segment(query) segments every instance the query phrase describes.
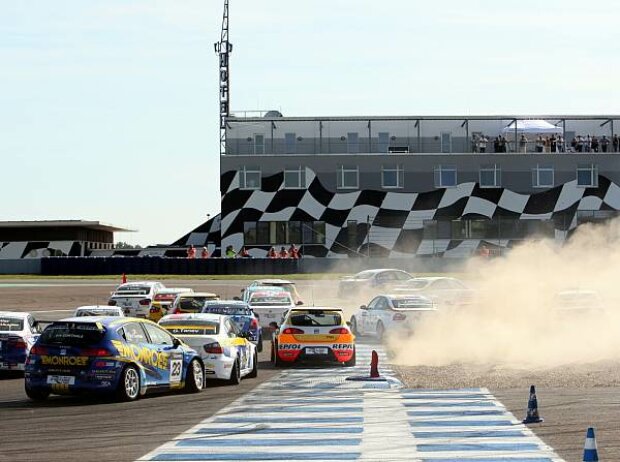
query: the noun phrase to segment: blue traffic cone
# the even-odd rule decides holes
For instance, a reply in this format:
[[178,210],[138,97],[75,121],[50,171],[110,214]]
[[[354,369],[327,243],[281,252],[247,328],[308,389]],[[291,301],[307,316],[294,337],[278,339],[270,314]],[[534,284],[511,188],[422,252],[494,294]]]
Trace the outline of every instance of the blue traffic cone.
[[583,461],[586,462],[595,462],[599,460],[597,452],[597,446],[594,432],[594,428],[590,427],[587,431],[587,433],[584,450]]
[[530,393],[528,403],[528,407],[526,417],[522,422],[525,424],[536,423],[540,423],[544,420],[539,416],[538,409],[537,399],[536,394],[535,387],[533,384],[530,388]]

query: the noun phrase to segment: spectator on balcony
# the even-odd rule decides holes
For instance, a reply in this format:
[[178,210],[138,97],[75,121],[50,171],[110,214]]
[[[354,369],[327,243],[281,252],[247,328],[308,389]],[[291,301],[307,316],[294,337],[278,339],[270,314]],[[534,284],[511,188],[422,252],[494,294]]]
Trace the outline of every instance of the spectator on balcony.
[[525,135],[526,134],[521,134],[521,136],[519,142],[519,151],[522,153],[527,153],[527,146],[528,140]]
[[289,258],[294,259],[299,259],[299,251],[295,244],[291,244],[291,245],[288,251],[289,255]]
[[585,148],[585,142],[584,138],[580,135],[578,135],[577,138],[577,152],[584,152]]
[[499,135],[497,138],[496,136],[493,142],[494,149],[494,153],[495,151],[496,153],[500,152],[499,141]]
[[571,152],[577,152],[578,147],[578,143],[576,138],[574,136],[573,138],[570,145],[571,147]]
[[551,136],[550,141],[550,152],[553,153],[557,152],[557,139],[555,135],[555,134]]
[[605,135],[603,135],[600,141],[601,151],[604,153],[608,152],[609,140]]
[[204,259],[209,258],[209,253],[207,247],[203,247],[201,251],[201,258]]
[[500,152],[506,153],[507,151],[507,142],[506,138],[501,135],[500,134],[499,141],[499,146]]
[[280,251],[278,255],[279,258],[283,259],[287,259],[288,257],[288,253],[285,247],[283,246],[282,246]]
[[238,253],[237,256],[243,258],[251,258],[251,256],[244,245],[242,247]]
[[478,136],[477,134],[473,134],[471,142],[472,153],[478,153],[479,151]]
[[594,135],[593,134],[591,141],[591,148],[592,152],[599,152],[599,143],[598,138]]
[[273,259],[277,258],[277,254],[274,247],[271,247],[268,252],[267,255],[268,258]]
[[613,145],[613,150],[614,152],[618,152],[620,145],[620,139],[617,134],[614,134],[612,143]]
[[558,140],[556,146],[557,152],[563,152],[567,149],[566,148],[564,145],[564,138],[562,135],[558,135]]
[[544,146],[544,140],[541,134],[536,139],[536,145],[535,143],[536,152],[538,153],[543,152]]
[[233,246],[231,245],[230,245],[226,247],[226,249],[225,254],[226,258],[236,258],[236,251],[235,251]]
[[585,139],[584,142],[585,152],[591,152],[591,138],[589,134],[588,134]]
[[489,140],[488,139],[486,136],[482,135],[481,135],[479,139],[479,152],[482,153],[486,153],[487,144]]

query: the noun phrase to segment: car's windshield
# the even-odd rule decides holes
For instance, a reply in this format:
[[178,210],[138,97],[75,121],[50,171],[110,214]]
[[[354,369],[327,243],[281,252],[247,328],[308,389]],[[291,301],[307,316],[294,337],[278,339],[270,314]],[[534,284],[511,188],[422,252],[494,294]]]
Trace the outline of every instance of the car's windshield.
[[150,287],[146,286],[130,285],[132,286],[122,286],[117,289],[114,295],[148,295],[150,292]]
[[400,298],[398,299],[393,299],[393,304],[395,308],[403,309],[424,308],[431,308],[433,303],[429,300],[425,300],[418,298]]
[[0,332],[6,332],[19,331],[23,330],[23,319],[2,316],[0,319]]
[[288,294],[277,294],[265,295],[255,294],[251,296],[250,301],[249,300],[250,305],[276,305],[284,306],[293,304]]
[[353,280],[354,279],[364,280],[372,278],[376,273],[375,271],[363,271],[353,276]]
[[251,309],[247,305],[235,304],[218,304],[206,303],[202,310],[203,313],[210,313],[226,315],[242,315],[251,316],[253,313]]
[[342,312],[335,310],[293,310],[289,315],[288,322],[291,326],[305,327],[316,326],[337,326],[342,324]]
[[206,301],[214,299],[214,297],[204,296],[197,296],[193,297],[187,297],[181,298],[178,305],[181,310],[187,311],[191,311],[200,312]]
[[406,282],[408,288],[416,289],[420,289],[424,288],[429,285],[430,281],[424,280],[419,280],[413,279]]
[[119,310],[109,309],[86,309],[82,310],[78,310],[76,313],[76,317],[93,316],[120,316]]
[[105,330],[94,323],[57,322],[55,322],[47,327],[42,334],[39,340],[41,344],[50,344],[72,346],[80,346],[93,345],[100,342],[105,334]]
[[217,335],[219,332],[219,323],[214,321],[198,320],[180,320],[171,319],[160,321],[160,326],[162,327],[172,334],[181,336],[188,335]]

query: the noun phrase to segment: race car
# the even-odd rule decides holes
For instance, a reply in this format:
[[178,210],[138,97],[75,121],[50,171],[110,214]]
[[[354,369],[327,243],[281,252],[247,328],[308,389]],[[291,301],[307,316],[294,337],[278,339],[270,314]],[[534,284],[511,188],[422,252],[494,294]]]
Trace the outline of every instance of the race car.
[[24,370],[26,359],[31,348],[33,346],[40,334],[38,325],[31,314],[20,312],[0,312],[0,371]]
[[184,293],[177,296],[169,310],[169,314],[196,313],[200,313],[206,301],[217,300],[220,298],[217,294],[208,292],[197,292],[195,293]]
[[281,288],[269,287],[260,287],[256,290],[252,290],[250,294],[247,302],[254,312],[258,315],[261,328],[269,328],[273,322],[281,322],[286,312],[290,309],[296,306],[289,292]]
[[124,401],[134,400],[151,391],[186,390],[190,392],[200,392],[204,384],[204,364],[199,354],[153,322],[143,319],[123,317],[73,317],[51,323],[43,332],[31,350],[25,366],[25,390],[28,397],[34,400],[44,400],[51,394],[75,394],[86,392],[105,394],[115,393],[118,399]]
[[338,297],[350,297],[361,294],[370,293],[373,295],[383,292],[412,278],[411,274],[398,269],[374,269],[360,272],[354,275],[345,276],[339,281],[338,292]]
[[189,288],[163,288],[154,297],[149,310],[148,319],[156,322],[169,312],[172,305],[179,294],[186,293],[194,293],[193,289]]
[[393,288],[393,292],[411,295],[421,295],[430,298],[434,303],[440,307],[454,306],[455,307],[464,307],[472,304],[474,299],[474,290],[470,288],[460,280],[452,277],[417,277],[407,281]]
[[271,358],[276,367],[280,367],[300,361],[313,361],[341,363],[345,366],[354,366],[356,361],[355,350],[355,337],[345,322],[343,312],[340,308],[322,307],[311,307],[299,308],[295,307],[289,310],[284,320],[274,333],[272,343]]
[[74,313],[74,317],[93,316],[119,316],[124,317],[124,311],[119,307],[114,306],[98,305],[91,306],[84,306],[78,307]]
[[414,332],[417,324],[425,317],[436,315],[437,310],[432,300],[421,295],[396,294],[398,295],[381,295],[373,298],[367,306],[363,305],[352,315],[350,323],[351,328],[355,335],[372,335],[381,340],[386,332],[398,330],[410,333]]
[[118,306],[123,309],[126,316],[132,316],[144,318],[148,316],[151,303],[157,293],[166,287],[161,282],[145,281],[140,282],[133,282],[121,284],[112,295],[108,302],[109,306]]
[[241,301],[233,300],[215,300],[206,302],[201,313],[208,313],[225,315],[230,316],[232,320],[236,323],[241,332],[246,332],[249,334],[248,339],[256,345],[258,353],[262,351],[262,330],[259,325],[259,319],[248,304]]
[[239,384],[242,377],[256,378],[258,374],[258,357],[255,345],[247,339],[230,317],[225,315],[202,313],[195,314],[178,314],[168,315],[160,320],[159,325],[177,337],[181,339],[201,354],[205,367],[206,378],[225,380],[232,384]]

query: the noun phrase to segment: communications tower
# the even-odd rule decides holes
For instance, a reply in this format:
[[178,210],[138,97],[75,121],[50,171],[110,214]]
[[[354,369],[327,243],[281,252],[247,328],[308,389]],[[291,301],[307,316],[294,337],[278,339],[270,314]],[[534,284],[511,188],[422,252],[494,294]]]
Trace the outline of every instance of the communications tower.
[[215,53],[219,55],[219,94],[220,116],[220,155],[224,154],[226,150],[226,121],[229,115],[230,107],[230,78],[229,57],[234,46],[229,41],[229,0],[224,0],[224,7],[220,41],[214,44]]

